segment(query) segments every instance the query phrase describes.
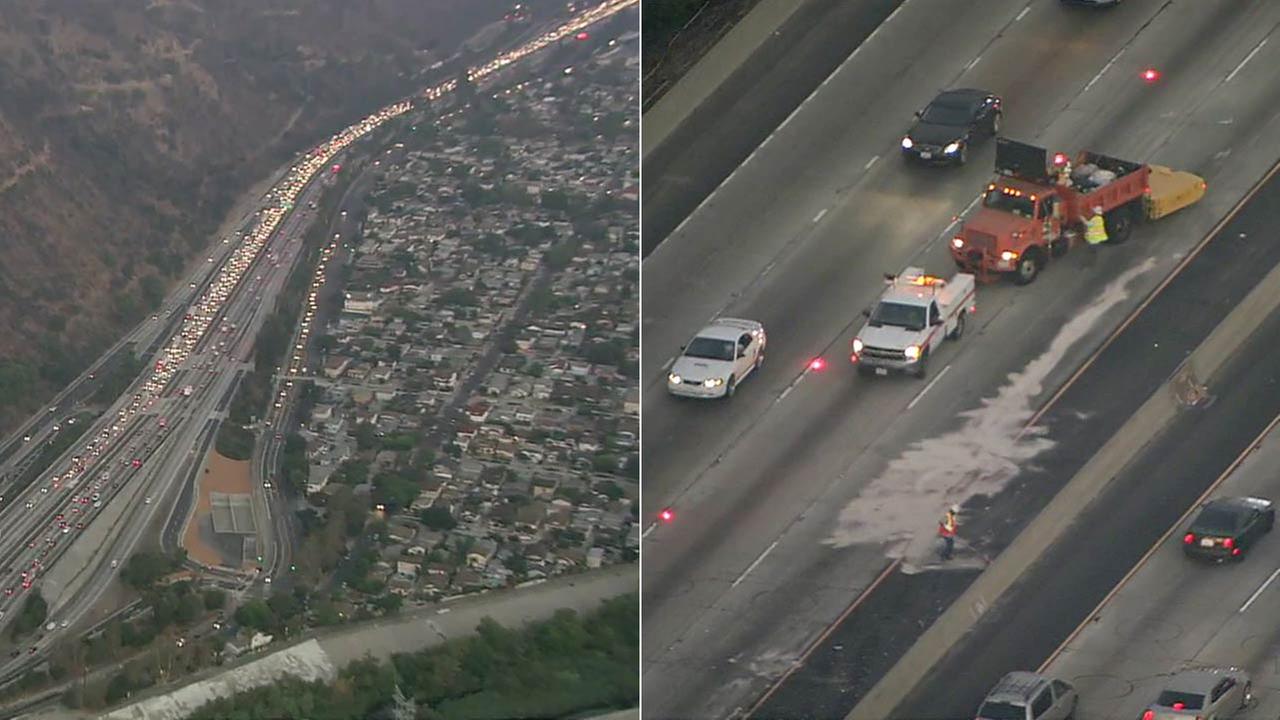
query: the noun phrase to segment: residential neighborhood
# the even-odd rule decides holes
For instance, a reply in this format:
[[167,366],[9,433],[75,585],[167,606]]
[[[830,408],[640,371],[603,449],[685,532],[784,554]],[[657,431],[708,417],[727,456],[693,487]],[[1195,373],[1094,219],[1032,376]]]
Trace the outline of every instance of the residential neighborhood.
[[536,77],[475,89],[428,125],[415,126],[369,196],[358,239],[346,249],[340,304],[317,343],[321,351],[300,433],[307,444],[306,498],[319,518],[333,501],[368,509],[377,540],[351,550],[360,571],[346,576],[349,586],[368,595],[386,593],[419,603],[635,559],[640,540],[638,524],[638,152],[635,33],[589,58],[550,55]]

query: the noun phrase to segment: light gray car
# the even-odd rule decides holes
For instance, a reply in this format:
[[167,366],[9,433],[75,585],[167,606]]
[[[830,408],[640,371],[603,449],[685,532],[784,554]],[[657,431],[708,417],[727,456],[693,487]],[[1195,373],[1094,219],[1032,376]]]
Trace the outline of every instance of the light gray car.
[[1014,671],[1004,676],[986,696],[976,715],[976,720],[1068,720],[1072,718],[1079,699],[1074,688],[1067,683],[1036,673],[1024,671]]
[[1235,716],[1249,706],[1252,700],[1250,676],[1237,668],[1203,668],[1185,670],[1173,674],[1156,700],[1143,712],[1142,720],[1186,720],[1190,718],[1213,718],[1217,720],[1226,720]]

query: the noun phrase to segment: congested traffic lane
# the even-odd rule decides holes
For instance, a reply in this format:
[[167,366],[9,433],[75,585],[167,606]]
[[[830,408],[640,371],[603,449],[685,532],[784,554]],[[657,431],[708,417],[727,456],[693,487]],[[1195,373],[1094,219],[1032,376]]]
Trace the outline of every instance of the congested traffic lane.
[[[979,18],[941,17],[908,3],[687,225],[685,234],[661,246],[644,264],[645,495],[650,519],[660,506],[673,505],[677,521],[651,530],[645,542],[645,708],[653,716],[725,714],[757,693],[884,568],[883,542],[905,529],[926,534],[944,503],[993,488],[973,481],[995,474],[997,482],[1039,448],[1012,439],[1044,399],[1258,177],[1276,148],[1272,139],[1242,154],[1274,117],[1274,88],[1265,82],[1269,44],[1245,68],[1234,70],[1275,22],[1275,8],[1206,3],[1170,15],[1152,4],[1128,3],[1111,14],[1082,16],[1053,4],[995,4]],[[941,238],[951,216],[966,207],[989,175],[989,146],[959,172],[929,173],[899,166],[893,153],[911,112],[943,85],[984,87],[1005,96],[1007,134],[1072,151],[1083,148],[1190,169],[1209,178],[1211,194],[1201,205],[1140,231],[1127,246],[1104,249],[1105,262],[1085,273],[1079,257],[1067,257],[1026,289],[990,285],[979,290],[977,324],[933,366],[934,383],[855,381],[842,360],[859,315],[880,289],[880,275],[922,258],[926,267],[951,272]],[[675,402],[665,396],[663,367],[670,353],[722,308],[728,315],[763,320],[770,333],[766,369],[743,385],[731,404]],[[823,351],[833,367],[794,384],[809,358]],[[1156,86],[1145,86],[1137,76],[1146,63],[1172,68]],[[881,98],[865,117],[848,116],[848,97]],[[924,69],[964,67],[981,56],[960,79],[930,77]],[[946,429],[958,434],[909,453],[886,471],[887,462]],[[855,184],[848,168],[885,153]],[[928,90],[904,101],[891,91],[894,85]],[[887,521],[877,526],[860,508],[870,508]],[[853,503],[866,489],[884,498]],[[832,202],[839,187],[855,190]],[[826,545],[836,535],[842,551]],[[981,409],[957,422],[959,412]]]

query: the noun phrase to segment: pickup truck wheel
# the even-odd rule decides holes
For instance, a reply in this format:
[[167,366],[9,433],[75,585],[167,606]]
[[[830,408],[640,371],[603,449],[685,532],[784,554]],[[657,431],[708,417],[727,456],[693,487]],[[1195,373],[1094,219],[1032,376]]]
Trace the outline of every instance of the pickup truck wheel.
[[1026,285],[1031,283],[1037,277],[1043,266],[1043,255],[1039,248],[1032,248],[1025,252],[1019,261],[1014,274],[1014,280],[1017,285]]
[[922,355],[916,364],[913,373],[914,377],[918,379],[923,379],[927,376],[928,362],[928,352]]
[[957,317],[954,329],[947,335],[948,339],[955,340],[959,340],[963,335],[965,328],[965,317],[964,312],[962,309]]
[[1117,245],[1122,244],[1129,239],[1132,231],[1133,219],[1132,212],[1128,206],[1120,206],[1104,216],[1104,223],[1109,243]]

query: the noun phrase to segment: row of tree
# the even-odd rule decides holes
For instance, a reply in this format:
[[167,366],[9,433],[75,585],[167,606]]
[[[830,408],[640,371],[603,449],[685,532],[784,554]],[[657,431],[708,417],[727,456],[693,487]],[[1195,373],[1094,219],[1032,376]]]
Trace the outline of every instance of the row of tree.
[[515,631],[485,618],[474,635],[419,652],[395,656],[389,664],[367,659],[347,666],[333,685],[288,680],[207,704],[193,715],[192,720],[253,720],[286,717],[305,717],[317,720],[340,720],[386,716],[393,707],[416,712],[416,717],[437,720],[475,720],[495,718],[559,718],[587,710],[634,707],[639,697],[639,599],[635,594],[609,600],[597,611],[585,617],[564,609],[551,619]]

